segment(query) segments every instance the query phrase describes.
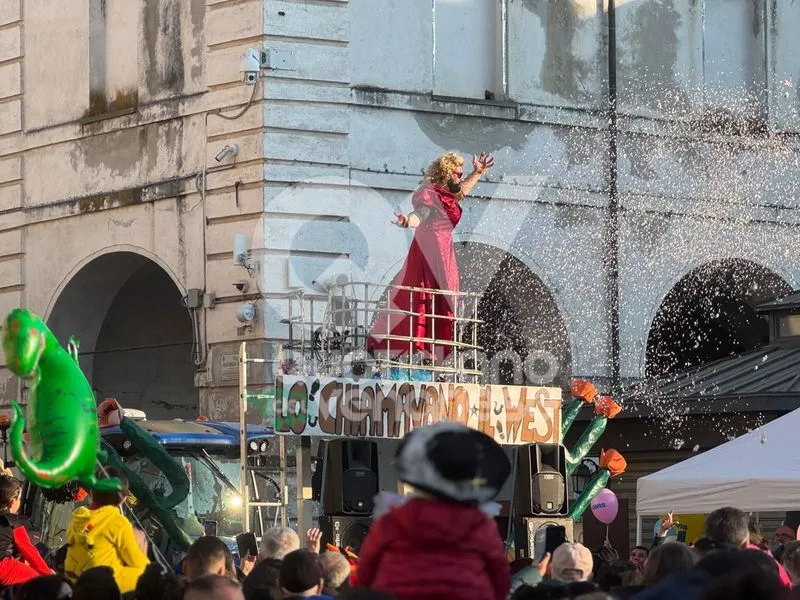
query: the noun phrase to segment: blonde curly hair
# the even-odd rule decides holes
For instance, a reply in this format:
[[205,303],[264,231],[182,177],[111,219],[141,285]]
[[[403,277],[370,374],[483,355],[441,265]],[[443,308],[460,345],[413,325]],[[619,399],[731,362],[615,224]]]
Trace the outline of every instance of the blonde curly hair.
[[425,179],[434,185],[442,187],[446,187],[455,169],[464,165],[464,158],[455,152],[446,152],[435,159],[428,167],[425,173]]

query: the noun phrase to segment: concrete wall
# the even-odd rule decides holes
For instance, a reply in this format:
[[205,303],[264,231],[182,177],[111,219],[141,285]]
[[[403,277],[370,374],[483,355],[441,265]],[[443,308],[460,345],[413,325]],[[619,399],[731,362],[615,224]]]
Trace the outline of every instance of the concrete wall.
[[[602,241],[606,221],[607,122],[596,114],[607,103],[607,32],[606,3],[594,1],[507,0],[506,50],[470,62],[467,40],[487,49],[503,31],[471,31],[471,2],[455,17],[442,1],[401,6],[386,0],[353,0],[300,8],[266,1],[266,30],[273,46],[295,51],[296,70],[270,73],[266,118],[279,125],[265,134],[266,180],[280,189],[266,194],[265,239],[277,277],[265,278],[264,287],[276,294],[298,286],[310,291],[321,271],[348,273],[387,283],[402,261],[410,236],[389,226],[392,210],[409,208],[408,196],[428,162],[441,150],[453,149],[469,154],[484,150],[493,151],[498,164],[468,202],[455,239],[491,244],[509,250],[549,287],[569,331],[574,375],[608,376],[610,360]],[[653,318],[668,290],[696,266],[723,257],[746,258],[777,273],[796,288],[800,262],[789,241],[795,221],[795,140],[789,135],[798,121],[790,32],[800,12],[783,3],[738,1],[718,5],[700,0],[629,0],[617,3],[617,71],[620,112],[621,286],[622,376],[630,379],[644,376],[646,339]],[[437,64],[453,64],[463,78],[488,86],[487,71],[505,72],[505,86],[487,103],[467,83],[436,80]],[[267,333],[278,338],[287,335],[276,319],[287,311],[284,301],[268,301]],[[328,60],[316,60],[324,45]]]

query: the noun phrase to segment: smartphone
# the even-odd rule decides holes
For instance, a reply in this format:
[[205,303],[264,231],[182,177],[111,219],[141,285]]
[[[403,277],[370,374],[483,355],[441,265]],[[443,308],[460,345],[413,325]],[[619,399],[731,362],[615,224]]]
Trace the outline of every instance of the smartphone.
[[216,537],[218,528],[217,527],[218,523],[214,520],[205,520],[203,524],[204,526],[204,534],[207,536],[212,536]]
[[566,530],[565,526],[552,525],[542,527],[536,531],[534,546],[535,551],[533,557],[535,562],[540,561],[544,555],[548,553],[552,555],[553,551],[566,541]]
[[247,555],[251,557],[258,557],[258,547],[255,534],[250,532],[245,532],[236,536],[236,542],[238,546],[239,557],[242,559]]

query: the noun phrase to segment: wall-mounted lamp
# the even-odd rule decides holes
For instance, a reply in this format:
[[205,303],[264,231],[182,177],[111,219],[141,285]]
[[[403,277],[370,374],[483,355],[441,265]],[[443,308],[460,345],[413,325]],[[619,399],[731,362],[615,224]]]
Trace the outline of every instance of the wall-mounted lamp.
[[245,302],[240,305],[237,310],[237,319],[242,323],[248,324],[252,324],[255,320],[257,316],[257,311],[255,303],[251,302]]
[[253,326],[257,318],[257,308],[255,303],[251,302],[246,302],[239,305],[236,312],[236,317],[241,325],[236,328],[237,334],[239,336],[245,335],[248,330],[253,331]]

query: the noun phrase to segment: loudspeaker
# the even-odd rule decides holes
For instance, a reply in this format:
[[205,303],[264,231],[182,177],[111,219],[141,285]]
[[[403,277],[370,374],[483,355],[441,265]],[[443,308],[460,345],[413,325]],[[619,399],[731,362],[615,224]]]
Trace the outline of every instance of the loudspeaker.
[[324,516],[319,518],[319,526],[322,533],[321,544],[329,543],[338,547],[345,547],[349,546],[357,552],[368,532],[371,522],[371,517],[345,516]]
[[562,516],[568,513],[569,507],[565,449],[562,445],[550,444],[533,444],[518,447],[514,487],[514,497],[513,516]]
[[517,559],[531,558],[535,561],[541,558],[545,552],[552,552],[562,541],[574,541],[574,523],[572,519],[562,518],[532,517],[515,518],[513,536],[515,548],[515,555]]
[[[338,439],[324,442],[322,474],[318,479],[320,485],[319,497],[326,515],[371,515],[373,508],[373,499],[379,492],[377,445],[374,441]],[[317,472],[321,469],[318,463]]]

